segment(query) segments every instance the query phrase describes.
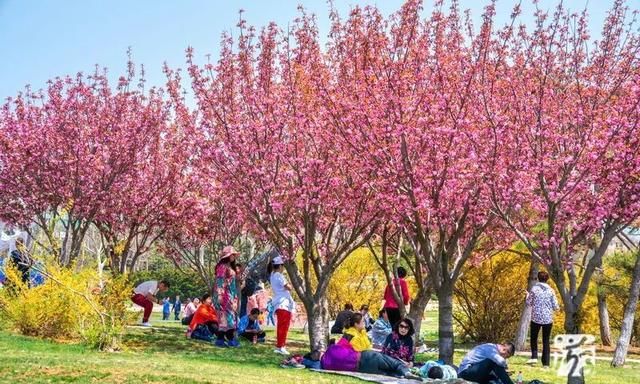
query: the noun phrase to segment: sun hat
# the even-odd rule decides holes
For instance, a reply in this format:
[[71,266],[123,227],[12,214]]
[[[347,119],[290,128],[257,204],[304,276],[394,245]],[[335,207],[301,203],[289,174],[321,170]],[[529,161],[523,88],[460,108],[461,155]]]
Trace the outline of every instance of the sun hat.
[[234,255],[240,255],[240,254],[233,246],[229,245],[223,248],[221,255],[221,259],[229,258],[230,257]]

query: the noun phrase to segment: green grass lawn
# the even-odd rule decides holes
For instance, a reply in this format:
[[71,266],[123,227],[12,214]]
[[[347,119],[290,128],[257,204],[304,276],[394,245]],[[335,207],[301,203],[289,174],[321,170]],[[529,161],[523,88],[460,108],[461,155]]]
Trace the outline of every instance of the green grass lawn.
[[[154,317],[154,329],[146,329],[133,327],[128,330],[125,341],[126,351],[118,353],[100,353],[78,345],[63,344],[14,335],[5,331],[0,332],[0,382],[25,383],[238,383],[362,383],[357,380],[309,372],[304,370],[281,369],[278,365],[282,357],[272,352],[273,344],[257,345],[243,344],[241,348],[227,349],[216,348],[210,344],[185,339],[184,328],[176,322],[164,322]],[[622,384],[640,382],[640,365],[614,370],[608,367],[608,362],[599,362],[594,373],[586,379],[589,384]],[[540,368],[532,368],[525,365],[526,357],[511,358],[511,369],[516,372],[521,370],[526,380],[537,378],[547,383],[564,383],[552,370],[545,371]],[[292,344],[289,348],[292,353],[305,353],[306,336],[298,330],[293,330],[291,336]],[[423,361],[436,356],[420,355],[418,360]],[[456,353],[456,364],[462,359],[462,353]],[[273,330],[268,330],[268,338],[273,339]]]

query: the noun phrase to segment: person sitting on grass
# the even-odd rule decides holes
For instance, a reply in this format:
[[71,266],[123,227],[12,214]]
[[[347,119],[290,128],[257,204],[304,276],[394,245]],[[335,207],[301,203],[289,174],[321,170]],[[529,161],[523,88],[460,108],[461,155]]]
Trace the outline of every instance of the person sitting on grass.
[[152,281],[147,281],[140,284],[134,289],[134,293],[131,298],[132,302],[144,308],[144,313],[142,322],[142,326],[153,326],[149,323],[149,319],[152,312],[154,303],[161,304],[160,300],[155,296],[159,293],[165,292],[169,289],[170,285],[166,280],[159,281],[151,280]]
[[363,316],[365,323],[365,328],[368,333],[371,329],[374,322],[369,313],[369,306],[365,304],[363,304],[360,308],[360,312]]
[[240,320],[238,326],[238,334],[243,337],[255,343],[256,342],[264,343],[266,334],[261,328],[259,322],[260,310],[257,308],[253,308],[248,315],[243,316]]
[[344,305],[344,309],[337,314],[336,319],[331,329],[331,334],[342,334],[344,330],[346,323],[353,313],[353,306],[351,303],[347,303]]
[[382,353],[396,358],[404,362],[410,369],[413,365],[414,359],[414,342],[413,344],[414,327],[412,322],[409,318],[404,318],[395,325],[392,332],[385,341],[382,349]]
[[458,377],[463,379],[481,384],[487,384],[497,382],[501,384],[514,384],[507,372],[507,359],[513,356],[515,352],[515,346],[511,343],[498,344],[486,343],[477,346],[467,353],[463,359],[458,370]]
[[371,330],[368,333],[373,345],[373,348],[381,350],[387,338],[392,332],[392,328],[387,316],[386,309],[382,308],[379,312],[379,317],[374,323]]
[[187,332],[187,337],[208,341],[212,341],[213,335],[217,334],[218,330],[218,321],[216,311],[212,304],[212,300],[209,294],[205,294],[202,298],[202,303],[193,315]]
[[384,375],[422,381],[420,376],[413,374],[408,367],[399,360],[392,357],[373,350],[365,350],[361,352],[356,351],[353,346],[346,338],[342,337],[337,343],[330,345],[320,359],[321,368],[325,370],[356,372]]
[[189,302],[185,308],[184,312],[184,316],[182,320],[182,324],[185,325],[189,325],[193,317],[193,316],[200,304],[200,299],[198,298],[194,298],[193,301]]
[[372,349],[372,345],[365,328],[365,322],[361,313],[353,313],[347,322],[345,330],[342,338],[347,340],[352,345],[355,350],[359,352]]

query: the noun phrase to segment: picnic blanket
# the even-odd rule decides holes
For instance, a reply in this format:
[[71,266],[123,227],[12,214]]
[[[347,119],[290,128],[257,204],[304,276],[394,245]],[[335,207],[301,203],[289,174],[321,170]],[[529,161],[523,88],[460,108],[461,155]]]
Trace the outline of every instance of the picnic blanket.
[[[357,372],[337,371],[317,369],[310,369],[316,372],[340,375],[352,377],[365,381],[382,384],[415,384],[420,381],[401,378],[397,378],[389,376],[370,374]],[[423,383],[444,384],[468,384],[472,383],[462,379],[444,380],[423,379]]]

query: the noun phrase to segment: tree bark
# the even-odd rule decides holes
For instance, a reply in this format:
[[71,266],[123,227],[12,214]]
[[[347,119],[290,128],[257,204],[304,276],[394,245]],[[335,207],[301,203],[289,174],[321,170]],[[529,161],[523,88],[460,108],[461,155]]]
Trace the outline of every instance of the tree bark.
[[429,284],[426,289],[421,289],[417,292],[416,297],[412,300],[410,309],[409,313],[407,317],[413,321],[415,330],[414,339],[416,343],[420,340],[421,330],[421,325],[425,310],[430,300],[431,296],[431,289]]
[[329,330],[328,326],[329,322],[328,300],[326,298],[318,302],[305,303],[305,307],[307,314],[308,330],[311,350],[320,349],[326,350],[329,338]]
[[625,306],[620,336],[616,344],[616,347],[611,365],[615,367],[623,366],[624,365],[630,342],[633,331],[634,320],[640,294],[640,250],[636,254],[636,259],[633,272],[629,298]]
[[603,289],[599,285],[597,292],[598,311],[599,317],[599,326],[600,334],[602,345],[607,346],[611,346],[611,331],[610,327],[609,316],[606,299],[606,294]]
[[446,364],[453,364],[454,343],[453,320],[453,290],[451,286],[447,284],[442,284],[437,291],[439,311],[438,327],[439,331],[439,339],[438,343],[439,349],[439,359],[443,360]]
[[[525,300],[523,304],[519,323],[514,340],[515,340],[515,347],[517,351],[523,350],[525,345],[530,324],[531,318],[531,308],[527,305]],[[536,281],[539,268],[539,264],[535,261],[531,261],[528,277],[527,290],[531,291],[532,288]]]

